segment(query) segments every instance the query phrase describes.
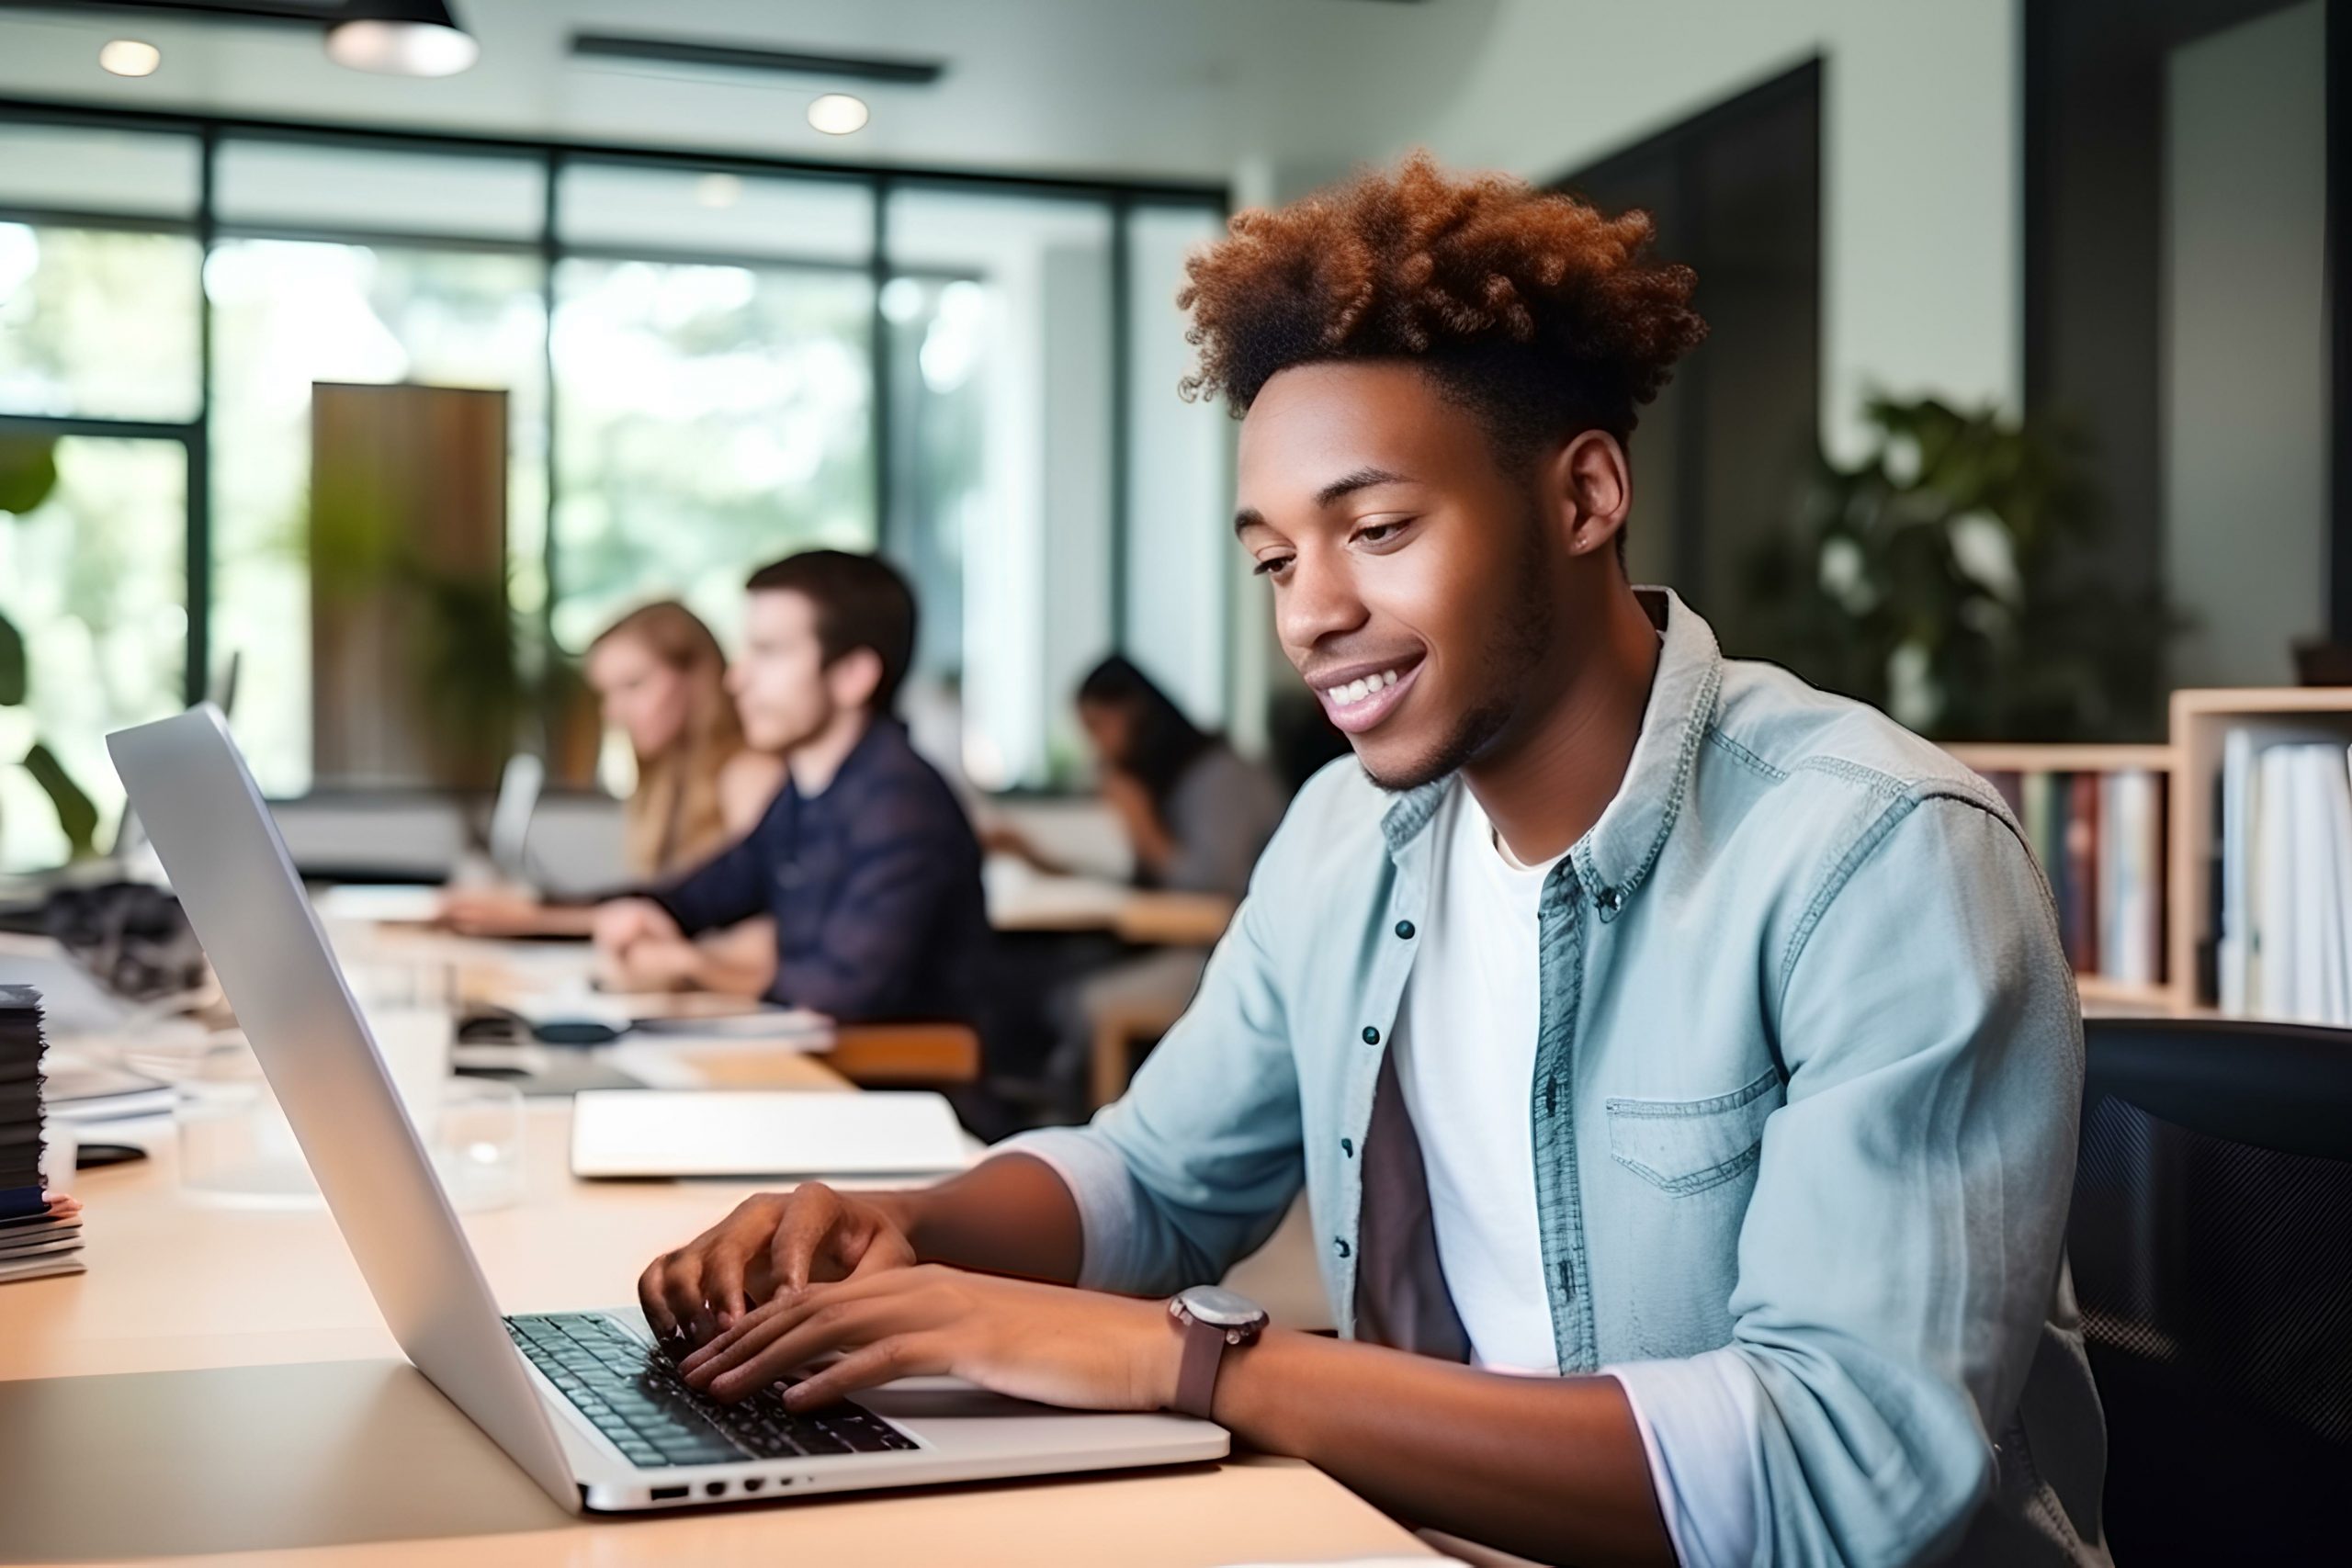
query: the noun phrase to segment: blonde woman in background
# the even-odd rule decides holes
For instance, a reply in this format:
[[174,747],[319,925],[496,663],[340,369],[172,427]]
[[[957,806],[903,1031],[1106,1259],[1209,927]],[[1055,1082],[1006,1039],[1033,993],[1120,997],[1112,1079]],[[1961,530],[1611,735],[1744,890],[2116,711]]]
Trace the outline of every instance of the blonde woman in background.
[[[625,736],[636,759],[637,784],[626,805],[624,853],[628,876],[639,885],[664,882],[695,867],[751,830],[763,815],[786,777],[783,759],[749,748],[725,682],[725,656],[708,627],[682,604],[664,600],[632,611],[602,633],[588,649],[583,671],[606,725]],[[453,889],[443,905],[446,923],[469,935],[590,934],[594,913],[592,905],[547,904],[519,888]],[[722,952],[749,964],[773,964],[773,940],[762,920],[714,939]]]

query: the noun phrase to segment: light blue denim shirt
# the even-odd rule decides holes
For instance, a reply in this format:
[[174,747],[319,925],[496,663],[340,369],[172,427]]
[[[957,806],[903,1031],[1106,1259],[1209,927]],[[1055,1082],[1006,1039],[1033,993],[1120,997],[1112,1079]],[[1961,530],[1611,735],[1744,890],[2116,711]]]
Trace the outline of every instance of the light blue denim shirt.
[[[2080,1013],[2048,891],[1999,795],[1947,755],[1865,706],[1816,692],[1778,667],[1723,660],[1708,626],[1670,593],[1644,596],[1663,628],[1661,658],[1635,750],[1617,797],[1546,880],[1540,907],[1541,1021],[1529,1101],[1493,1111],[1532,1118],[1539,1221],[1559,1370],[1570,1373],[1733,1349],[1760,1386],[1744,1446],[1758,1458],[1756,1561],[1836,1563],[2098,1562],[2105,1437],[2062,1262],[2082,1073]],[[1300,792],[1189,1008],[1119,1100],[1088,1125],[1016,1139],[1069,1179],[1084,1222],[1084,1284],[1145,1294],[1217,1279],[1266,1238],[1305,1181],[1335,1321],[1355,1332],[1365,1130],[1424,915],[1434,844],[1423,830],[1452,780],[1394,796],[1342,759]]]

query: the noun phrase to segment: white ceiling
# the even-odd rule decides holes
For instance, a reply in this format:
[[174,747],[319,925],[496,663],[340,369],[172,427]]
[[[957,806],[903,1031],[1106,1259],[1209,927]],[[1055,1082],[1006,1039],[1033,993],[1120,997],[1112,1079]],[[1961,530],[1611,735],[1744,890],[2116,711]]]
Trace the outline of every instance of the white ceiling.
[[[856,162],[1225,181],[1250,164],[1314,167],[1385,155],[1453,105],[1487,43],[1501,0],[687,0],[658,8],[636,0],[456,0],[459,18],[481,42],[481,61],[466,74],[435,82],[372,77],[331,65],[313,29],[280,25],[233,26],[144,13],[65,7],[0,14],[0,95],[266,117],[453,129],[660,146],[740,150]],[[568,57],[567,37],[582,29],[823,52],[939,59],[947,72],[932,86],[847,84]],[[808,98],[842,85],[872,104],[870,127],[848,139],[822,136],[805,123]],[[96,64],[99,44],[119,36],[143,38],[163,49],[162,70],[136,82],[109,76]]]

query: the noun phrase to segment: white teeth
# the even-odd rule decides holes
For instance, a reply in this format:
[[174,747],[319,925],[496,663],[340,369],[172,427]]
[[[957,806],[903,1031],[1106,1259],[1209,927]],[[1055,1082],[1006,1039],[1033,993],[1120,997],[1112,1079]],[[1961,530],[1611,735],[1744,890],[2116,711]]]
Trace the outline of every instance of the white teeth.
[[1398,679],[1397,671],[1391,670],[1359,679],[1329,689],[1328,694],[1335,705],[1343,707],[1355,705],[1374,693],[1396,684]]

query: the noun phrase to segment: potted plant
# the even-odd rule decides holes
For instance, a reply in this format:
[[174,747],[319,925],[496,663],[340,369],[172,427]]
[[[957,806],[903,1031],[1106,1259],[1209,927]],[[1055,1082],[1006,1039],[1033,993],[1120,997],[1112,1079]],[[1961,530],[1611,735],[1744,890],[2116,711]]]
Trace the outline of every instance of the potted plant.
[[[0,517],[12,521],[33,513],[49,498],[58,481],[54,440],[0,435]],[[73,781],[50,748],[37,739],[15,764],[23,768],[49,798],[74,858],[84,859],[95,853],[98,818],[95,804]],[[25,705],[31,691],[28,650],[21,632],[5,614],[0,614],[0,708]]]
[[2061,430],[1986,412],[1962,412],[1936,400],[1875,399],[1865,407],[1872,446],[1859,462],[1843,466],[1822,454],[1792,524],[1749,561],[1748,590],[1764,653],[1822,686],[1871,702],[1919,733],[1939,740],[2100,740],[2137,739],[2160,730],[2165,645],[2185,624],[2158,591],[2118,588],[2096,554],[2103,520],[2072,440]]

